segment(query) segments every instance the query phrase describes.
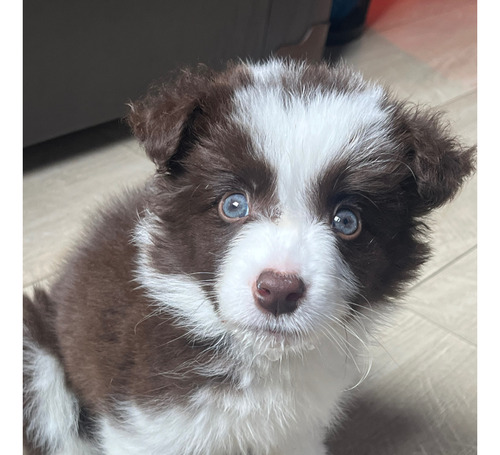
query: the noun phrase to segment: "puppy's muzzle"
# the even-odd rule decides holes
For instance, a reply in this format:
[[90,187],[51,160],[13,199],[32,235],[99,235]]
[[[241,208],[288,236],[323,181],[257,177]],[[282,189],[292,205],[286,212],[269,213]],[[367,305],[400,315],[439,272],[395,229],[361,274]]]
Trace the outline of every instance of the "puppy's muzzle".
[[255,283],[253,290],[254,299],[257,306],[265,312],[278,316],[282,314],[291,313],[295,311],[299,305],[301,299],[304,295],[306,288],[304,283],[299,276],[292,274],[286,274],[273,270],[265,270],[260,274]]

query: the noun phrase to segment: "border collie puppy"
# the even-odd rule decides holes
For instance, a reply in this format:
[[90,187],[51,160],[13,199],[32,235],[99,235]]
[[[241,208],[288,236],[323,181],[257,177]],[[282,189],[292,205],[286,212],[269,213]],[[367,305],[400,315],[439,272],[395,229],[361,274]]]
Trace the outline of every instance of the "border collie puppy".
[[26,449],[32,454],[313,455],[326,454],[325,434],[341,416],[348,391],[363,379],[370,367],[366,348],[373,325],[415,275],[429,254],[422,217],[452,198],[474,169],[475,149],[461,147],[434,113],[394,100],[384,88],[367,82],[344,66],[309,65],[272,59],[262,64],[233,64],[220,74],[204,69],[183,72],[175,82],[155,87],[146,97],[130,107],[129,124],[157,169],[155,174],[142,188],[130,191],[100,210],[48,291],[36,290],[33,298],[24,297],[24,432]]

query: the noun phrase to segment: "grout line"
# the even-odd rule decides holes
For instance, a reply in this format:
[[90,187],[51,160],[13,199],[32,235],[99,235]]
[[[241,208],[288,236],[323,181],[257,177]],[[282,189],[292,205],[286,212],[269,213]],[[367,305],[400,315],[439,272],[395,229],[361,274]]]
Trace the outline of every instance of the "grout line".
[[477,85],[476,87],[466,91],[454,97],[447,100],[440,104],[435,106],[438,109],[444,109],[449,105],[461,99],[476,93],[476,99],[477,97]]
[[450,267],[473,251],[478,249],[476,244],[471,247],[464,252],[460,254],[450,261],[441,267],[413,285],[408,288],[408,291],[412,291],[436,276]]
[[[475,343],[469,339],[445,326],[441,324],[433,319],[431,319],[424,314],[415,309],[408,306],[404,306],[406,310],[420,317],[430,323],[443,330],[453,336],[454,336],[469,345],[477,348],[477,341]],[[408,289],[409,292],[412,291],[444,271],[477,249],[477,244],[476,244],[452,260],[442,267]]]
[[432,319],[428,318],[427,316],[412,308],[406,307],[405,309],[410,312],[416,315],[425,320],[429,323],[439,328],[449,334],[459,339],[469,345],[477,348],[477,341],[475,343],[469,339],[445,326]]

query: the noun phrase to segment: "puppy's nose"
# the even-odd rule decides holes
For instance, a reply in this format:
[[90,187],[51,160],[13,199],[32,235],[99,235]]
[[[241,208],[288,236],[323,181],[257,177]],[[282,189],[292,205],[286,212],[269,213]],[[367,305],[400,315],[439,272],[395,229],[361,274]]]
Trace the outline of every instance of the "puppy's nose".
[[299,299],[304,295],[305,289],[305,285],[300,276],[281,273],[273,270],[265,270],[260,274],[255,283],[255,286],[253,291],[256,304],[262,309],[276,316],[295,311],[299,304]]

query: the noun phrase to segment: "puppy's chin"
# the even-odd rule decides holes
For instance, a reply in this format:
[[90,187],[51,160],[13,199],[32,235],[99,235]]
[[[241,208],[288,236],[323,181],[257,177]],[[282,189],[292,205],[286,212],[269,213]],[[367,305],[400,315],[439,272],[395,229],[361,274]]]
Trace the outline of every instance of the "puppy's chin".
[[[354,333],[346,318],[349,313],[347,304],[332,305],[335,309],[335,315],[325,315],[321,318],[311,318],[308,311],[309,301],[302,302],[304,308],[296,313],[277,316],[260,314],[261,317],[245,323],[232,321],[227,319],[223,321],[226,331],[242,352],[249,353],[253,356],[259,356],[273,361],[283,359],[284,357],[303,356],[306,352],[323,348],[327,345],[338,347],[346,343],[342,339],[347,333]],[[357,339],[362,334],[356,334]]]
[[[255,355],[300,354],[326,344],[341,344],[340,338],[345,332],[344,322],[349,310],[350,296],[356,292],[357,282],[349,269],[338,253],[335,240],[327,224],[303,216],[291,219],[284,216],[278,220],[271,221],[265,220],[254,221],[241,229],[238,235],[229,243],[218,273],[215,288],[218,313],[232,336],[242,344],[252,349]],[[286,292],[281,297],[286,301],[285,295],[289,292],[294,295],[292,301],[296,303],[282,311],[272,305],[261,304],[261,297],[256,289],[256,285],[261,276],[268,271],[274,277],[263,286],[271,286],[272,293]],[[301,285],[292,284],[285,292],[278,289],[288,280],[280,281],[282,277],[292,278]]]
[[249,352],[255,358],[266,359],[272,361],[278,361],[288,356],[301,355],[307,351],[315,350],[319,344],[317,339],[309,334],[296,331],[290,331],[285,328],[281,328],[266,326],[261,327],[251,326],[232,326],[228,323],[228,328],[234,340],[239,346],[242,352]]

